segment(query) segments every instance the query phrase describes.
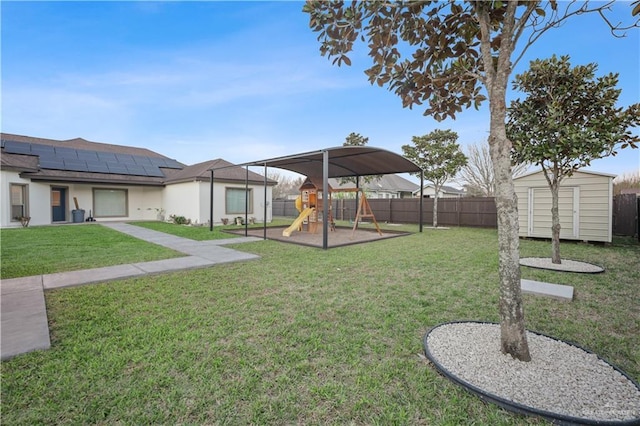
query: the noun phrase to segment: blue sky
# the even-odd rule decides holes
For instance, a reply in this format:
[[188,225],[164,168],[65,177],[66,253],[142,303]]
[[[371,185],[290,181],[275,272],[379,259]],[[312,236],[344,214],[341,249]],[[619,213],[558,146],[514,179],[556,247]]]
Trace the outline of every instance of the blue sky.
[[[457,131],[460,145],[483,142],[488,134],[488,103],[480,111],[466,110],[454,120],[439,122],[422,115],[422,108],[403,109],[399,98],[388,90],[370,85],[363,72],[370,64],[364,44],[357,45],[350,67],[337,67],[319,54],[316,36],[308,27],[308,15],[301,13],[302,2],[2,2],[2,132],[56,139],[84,138],[92,141],[145,147],[187,164],[218,158],[240,163],[341,145],[351,131],[369,137],[369,145],[401,153],[401,145],[411,143],[411,138],[440,128]],[[598,62],[598,76],[612,71],[620,73],[621,107],[640,101],[640,30],[629,31],[626,38],[616,40],[598,16],[581,16],[544,35],[519,64],[514,74],[526,70],[531,59],[570,54],[572,65]],[[615,157],[593,161],[590,170],[616,174],[638,171],[640,164],[640,150],[624,150]],[[609,18],[614,22],[631,22],[629,2],[618,3]]]

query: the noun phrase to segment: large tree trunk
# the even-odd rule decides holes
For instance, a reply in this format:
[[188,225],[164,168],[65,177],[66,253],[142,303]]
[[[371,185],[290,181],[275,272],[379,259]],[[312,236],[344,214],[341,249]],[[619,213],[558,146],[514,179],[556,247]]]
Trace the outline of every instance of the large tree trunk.
[[524,323],[524,310],[522,302],[520,269],[519,260],[519,226],[517,206],[517,199],[512,180],[510,164],[510,142],[507,138],[503,122],[495,122],[492,118],[490,144],[495,176],[495,196],[498,218],[499,267],[500,287],[499,309],[501,320],[501,349],[503,353],[508,354],[521,361],[531,361]]
[[552,225],[551,229],[552,233],[552,256],[551,254],[552,263],[557,264],[561,264],[560,251],[560,234],[561,228],[559,214],[559,184],[555,182],[550,185],[552,200],[552,205],[551,209],[552,221]]
[[500,294],[499,303],[501,338],[501,351],[521,361],[531,361],[526,332],[522,300],[519,258],[519,230],[517,200],[513,184],[510,161],[512,145],[506,135],[506,90],[511,68],[511,55],[514,43],[516,2],[507,2],[499,55],[495,59],[492,54],[490,35],[492,22],[485,3],[478,2],[478,19],[481,31],[481,48],[485,72],[485,84],[488,92],[490,111],[490,132],[489,143],[495,181],[495,200],[497,209],[498,227]]
[[[490,111],[490,132],[489,143],[495,181],[495,200],[497,209],[498,229],[500,290],[499,304],[501,337],[501,351],[521,361],[531,361],[526,332],[522,299],[519,257],[519,223],[516,197],[511,172],[511,142],[506,135],[506,88],[508,80],[510,64],[508,57],[501,55],[495,73],[491,73],[488,83]],[[488,52],[486,45],[484,50]],[[490,57],[488,53],[485,58]]]

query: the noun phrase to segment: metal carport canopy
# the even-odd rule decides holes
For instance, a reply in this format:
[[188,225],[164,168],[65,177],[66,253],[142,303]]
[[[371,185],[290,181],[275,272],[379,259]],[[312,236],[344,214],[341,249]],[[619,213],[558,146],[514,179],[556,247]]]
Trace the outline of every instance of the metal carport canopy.
[[[248,172],[248,166],[263,166],[265,170],[265,199],[266,197],[266,171],[267,167],[279,168],[295,172],[313,178],[321,178],[323,183],[323,194],[328,194],[328,178],[353,177],[402,173],[420,173],[420,219],[419,228],[422,233],[422,194],[424,183],[422,169],[412,161],[398,154],[379,148],[363,146],[340,146],[287,156],[235,165],[234,167],[246,167]],[[323,204],[323,249],[328,249],[328,203]],[[213,186],[215,167],[211,172],[211,186],[210,229],[213,229]],[[266,201],[265,208],[264,238],[266,239]],[[245,225],[245,235],[247,235],[247,229]]]
[[323,177],[324,153],[328,153],[328,178],[351,177],[358,176],[392,174],[397,173],[418,173],[422,171],[420,167],[410,160],[398,154],[379,148],[363,146],[339,146],[300,154],[252,162],[244,165],[274,167],[289,170],[310,177],[318,178]]

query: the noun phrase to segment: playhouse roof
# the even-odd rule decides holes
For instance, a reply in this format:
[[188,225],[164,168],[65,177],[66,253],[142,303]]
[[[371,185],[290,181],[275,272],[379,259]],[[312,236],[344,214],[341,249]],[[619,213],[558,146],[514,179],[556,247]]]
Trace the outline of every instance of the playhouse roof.
[[324,155],[328,153],[328,178],[350,177],[372,175],[380,175],[406,172],[411,173],[419,173],[422,169],[410,160],[398,154],[379,148],[364,146],[341,146],[320,150],[242,164],[241,166],[261,166],[274,167],[292,171],[310,177],[319,178],[323,177]]

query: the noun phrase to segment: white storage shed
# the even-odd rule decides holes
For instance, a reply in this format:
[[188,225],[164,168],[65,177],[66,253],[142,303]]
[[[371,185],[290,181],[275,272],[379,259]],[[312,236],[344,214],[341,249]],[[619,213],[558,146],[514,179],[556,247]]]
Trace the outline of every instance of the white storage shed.
[[[585,241],[612,242],[612,215],[613,181],[616,175],[587,171],[575,171],[571,177],[565,177],[560,184],[559,193],[559,211],[561,228],[560,239]],[[551,192],[542,170],[514,178],[514,185],[518,200],[519,222],[520,226],[519,236],[526,237],[551,238],[551,207],[552,201]]]

